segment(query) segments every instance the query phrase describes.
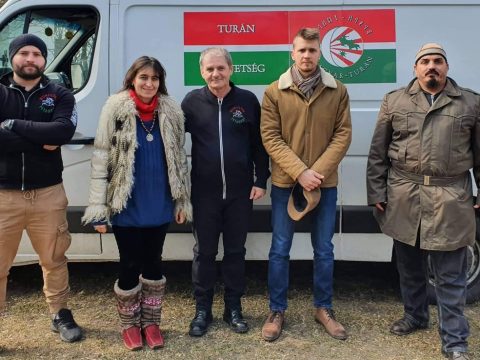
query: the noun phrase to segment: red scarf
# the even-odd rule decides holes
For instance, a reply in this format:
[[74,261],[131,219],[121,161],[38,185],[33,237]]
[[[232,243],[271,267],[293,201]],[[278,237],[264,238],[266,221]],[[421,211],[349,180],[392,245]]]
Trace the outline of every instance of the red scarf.
[[135,103],[140,119],[144,121],[150,121],[153,119],[154,113],[158,105],[158,98],[156,95],[149,104],[144,103],[143,101],[139,99],[135,91],[131,89],[129,91],[130,98],[131,97]]

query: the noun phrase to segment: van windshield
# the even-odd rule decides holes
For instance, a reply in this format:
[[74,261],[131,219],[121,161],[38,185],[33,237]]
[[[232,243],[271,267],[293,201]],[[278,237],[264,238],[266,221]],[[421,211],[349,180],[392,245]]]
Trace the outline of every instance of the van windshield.
[[98,15],[93,9],[80,7],[81,8],[50,8],[34,9],[17,15],[7,20],[7,23],[1,24],[0,35],[0,76],[10,71],[11,67],[8,50],[11,40],[23,33],[31,33],[37,35],[46,43],[48,52],[46,69],[46,73],[54,73],[51,78],[56,79],[74,91],[80,89],[87,82],[93,57],[96,29],[98,22]]

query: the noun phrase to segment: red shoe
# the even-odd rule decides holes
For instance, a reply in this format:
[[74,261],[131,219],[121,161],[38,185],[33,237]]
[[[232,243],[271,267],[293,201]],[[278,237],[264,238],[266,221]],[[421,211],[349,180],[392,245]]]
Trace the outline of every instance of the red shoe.
[[143,347],[143,342],[140,328],[136,326],[132,326],[127,329],[122,330],[122,337],[126,348],[133,351],[142,349]]
[[158,325],[154,324],[152,324],[143,329],[143,331],[147,344],[151,349],[155,349],[164,347],[164,339],[162,335]]

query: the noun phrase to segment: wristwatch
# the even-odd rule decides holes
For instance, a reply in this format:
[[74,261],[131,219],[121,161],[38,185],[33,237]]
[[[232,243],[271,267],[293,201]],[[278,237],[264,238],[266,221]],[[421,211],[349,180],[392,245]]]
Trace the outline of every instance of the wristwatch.
[[11,130],[13,126],[14,122],[14,119],[7,119],[0,123],[0,128],[4,129],[5,130]]

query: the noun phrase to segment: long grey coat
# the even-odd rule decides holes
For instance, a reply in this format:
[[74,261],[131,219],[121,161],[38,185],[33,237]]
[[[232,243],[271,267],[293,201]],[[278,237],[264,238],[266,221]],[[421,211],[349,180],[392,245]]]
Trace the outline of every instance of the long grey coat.
[[[374,209],[374,214],[383,232],[395,239],[413,246],[419,233],[421,249],[448,251],[473,244],[475,240],[475,216],[473,207],[472,184],[469,169],[472,169],[477,186],[479,185],[480,165],[480,95],[470,90],[459,87],[452,79],[448,78],[446,86],[431,108],[416,78],[407,87],[391,92],[385,96],[381,107],[373,137],[367,165],[367,190],[368,204],[373,205],[380,202],[387,202],[385,213]],[[413,174],[432,176],[432,182],[439,181],[444,182],[446,177],[454,178],[449,184],[425,185],[412,180]],[[478,196],[476,204],[480,204]],[[400,175],[398,170],[405,172]]]
[[[103,107],[94,144],[95,149],[91,161],[91,175],[89,204],[82,219],[84,223],[109,220],[111,215],[118,213],[126,206],[127,201],[130,196],[134,180],[134,167],[135,151],[137,147],[136,128],[136,121],[137,112],[134,102],[126,91],[111,96]],[[184,117],[180,106],[171,98],[167,96],[159,96],[158,115],[161,135],[163,140],[168,172],[168,177],[172,196],[175,202],[175,215],[180,211],[184,212],[188,221],[192,221],[192,207],[190,201],[190,180],[184,144],[185,137],[184,128]]]

